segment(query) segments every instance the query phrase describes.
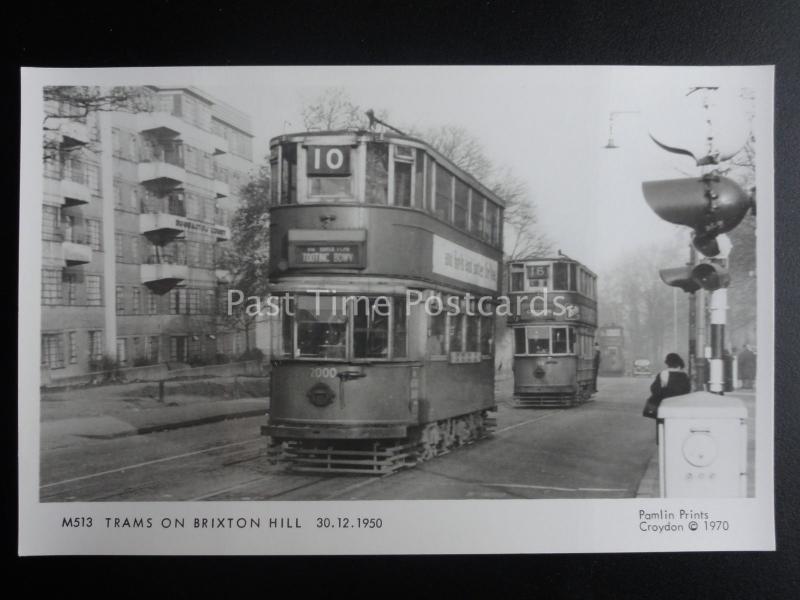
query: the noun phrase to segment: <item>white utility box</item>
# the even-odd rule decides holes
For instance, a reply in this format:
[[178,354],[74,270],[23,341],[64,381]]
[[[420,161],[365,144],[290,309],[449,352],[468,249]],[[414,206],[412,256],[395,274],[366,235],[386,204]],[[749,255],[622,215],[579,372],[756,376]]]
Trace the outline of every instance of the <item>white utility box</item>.
[[745,497],[747,492],[747,410],[741,399],[705,392],[697,392],[664,399],[658,408],[659,476],[661,497]]

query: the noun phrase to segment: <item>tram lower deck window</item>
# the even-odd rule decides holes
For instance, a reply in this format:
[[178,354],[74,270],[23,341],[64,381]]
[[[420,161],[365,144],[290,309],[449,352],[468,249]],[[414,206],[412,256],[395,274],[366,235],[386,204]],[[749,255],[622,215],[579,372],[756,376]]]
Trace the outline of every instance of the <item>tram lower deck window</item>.
[[388,358],[389,322],[389,314],[390,308],[383,298],[360,298],[353,305],[353,334],[354,358]]
[[526,327],[527,348],[528,354],[550,354],[550,333],[548,327]]
[[346,359],[346,342],[347,320],[346,316],[333,313],[332,304],[322,297],[318,303],[314,296],[298,296],[297,301],[296,319],[297,323],[297,346],[296,355],[300,357],[314,357],[332,359]]

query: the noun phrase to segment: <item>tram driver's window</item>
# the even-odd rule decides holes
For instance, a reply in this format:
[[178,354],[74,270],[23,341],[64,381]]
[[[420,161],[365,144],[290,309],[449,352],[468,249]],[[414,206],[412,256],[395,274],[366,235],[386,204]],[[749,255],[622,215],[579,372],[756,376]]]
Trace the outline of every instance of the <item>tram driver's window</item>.
[[528,349],[528,354],[550,354],[550,332],[548,327],[540,327],[534,326],[532,327],[526,327],[526,333]]
[[391,308],[388,298],[384,297],[370,298],[360,297],[352,304],[353,324],[353,351],[354,358],[388,358],[388,346],[389,316]]
[[296,355],[300,357],[309,357],[329,359],[346,359],[346,339],[347,319],[340,307],[334,315],[331,297],[320,297],[318,304],[316,296],[297,296],[297,302],[296,319],[297,323],[297,344]]
[[568,263],[553,263],[553,290],[566,291],[569,289]]
[[388,144],[371,142],[367,146],[366,187],[366,203],[384,205],[388,204],[388,168],[389,164],[388,151]]
[[568,354],[568,346],[567,327],[554,327],[552,330],[552,350],[554,354]]

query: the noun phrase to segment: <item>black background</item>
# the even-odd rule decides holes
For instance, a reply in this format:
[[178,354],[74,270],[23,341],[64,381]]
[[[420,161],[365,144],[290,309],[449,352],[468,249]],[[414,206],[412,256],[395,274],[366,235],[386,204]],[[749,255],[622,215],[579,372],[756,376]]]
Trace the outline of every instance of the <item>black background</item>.
[[[19,115],[19,66],[73,67],[298,64],[510,64],[776,65],[775,159],[776,337],[776,464],[775,469],[777,553],[698,553],[630,555],[401,557],[375,558],[16,558],[16,420],[13,387],[15,372],[9,368],[4,416],[7,472],[2,516],[5,527],[4,556],[22,588],[16,594],[195,597],[299,597],[355,594],[457,598],[469,595],[493,597],[692,597],[797,598],[800,592],[798,456],[800,452],[797,329],[798,234],[798,106],[800,102],[800,3],[793,1],[622,2],[613,7],[588,3],[436,2],[262,2],[248,6],[230,1],[205,7],[196,2],[109,2],[99,7],[75,0],[58,2],[25,2],[4,11],[5,93],[1,96],[5,115]],[[5,119],[2,149],[6,170],[6,290],[7,312],[2,324],[8,349],[16,338],[16,296],[12,293],[11,264],[17,250],[16,192],[19,138],[18,121]]]

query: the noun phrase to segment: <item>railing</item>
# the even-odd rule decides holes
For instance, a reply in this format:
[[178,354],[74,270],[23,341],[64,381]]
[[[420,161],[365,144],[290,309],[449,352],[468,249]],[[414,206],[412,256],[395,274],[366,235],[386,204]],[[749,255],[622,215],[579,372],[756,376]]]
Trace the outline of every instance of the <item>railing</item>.
[[157,145],[144,147],[141,156],[141,162],[164,162],[184,169],[184,163],[182,147],[179,143],[171,146]]
[[159,264],[180,265],[186,265],[186,257],[178,256],[170,254],[162,254],[160,255],[150,255],[146,257],[146,264],[155,265]]
[[147,197],[142,200],[141,212],[153,214],[158,213],[167,213],[172,215],[186,217],[186,208],[185,201],[182,197],[172,194],[167,196],[155,197]]

